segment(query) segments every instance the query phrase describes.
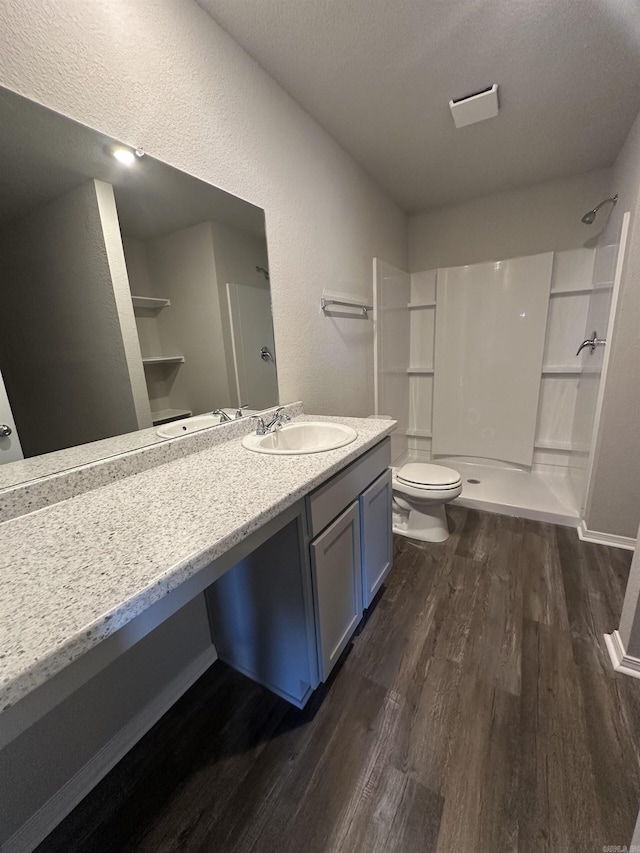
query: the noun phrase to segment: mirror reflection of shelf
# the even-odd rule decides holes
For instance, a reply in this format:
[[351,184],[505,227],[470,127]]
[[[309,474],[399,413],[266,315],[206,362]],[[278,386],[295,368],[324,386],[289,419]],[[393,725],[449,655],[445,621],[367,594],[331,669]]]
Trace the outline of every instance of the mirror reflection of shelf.
[[406,373],[416,375],[430,375],[434,373],[434,367],[410,367],[406,369]]
[[436,304],[435,300],[430,302],[412,302],[408,303],[407,308],[411,310],[413,309],[430,308],[436,308]]
[[151,412],[153,426],[155,426],[167,423],[184,418],[192,417],[192,411],[185,409],[172,409],[167,409]]
[[556,374],[560,375],[581,374],[582,370],[582,365],[576,365],[567,366],[559,365],[548,365],[542,367],[542,375],[549,375]]
[[591,294],[595,288],[591,287],[587,287],[585,288],[563,289],[559,288],[550,290],[549,295],[551,297],[563,297],[587,295]]
[[184,363],[184,356],[178,355],[174,356],[143,357],[142,361],[145,366],[156,365],[169,364]]
[[171,303],[169,299],[150,297],[132,295],[132,303],[134,308],[153,310],[160,310],[170,305]]

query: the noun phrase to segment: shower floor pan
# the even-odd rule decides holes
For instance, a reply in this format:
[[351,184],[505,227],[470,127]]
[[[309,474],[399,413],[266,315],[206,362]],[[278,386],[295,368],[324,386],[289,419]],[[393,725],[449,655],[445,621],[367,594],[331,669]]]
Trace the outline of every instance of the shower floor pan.
[[462,494],[453,503],[471,508],[574,527],[578,527],[579,519],[567,471],[539,470],[530,471],[489,462],[471,461],[449,457],[432,459],[433,463],[446,465],[460,472],[463,482]]

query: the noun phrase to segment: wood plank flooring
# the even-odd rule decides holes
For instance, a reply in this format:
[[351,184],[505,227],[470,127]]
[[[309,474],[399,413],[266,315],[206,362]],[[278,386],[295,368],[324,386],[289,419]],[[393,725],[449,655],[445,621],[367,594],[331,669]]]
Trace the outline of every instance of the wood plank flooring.
[[452,507],[449,516],[453,533],[446,544],[429,545],[396,539],[395,564],[386,587],[331,682],[318,690],[304,711],[299,711],[217,662],[39,848],[40,853],[92,851],[210,851],[217,853],[321,853],[415,853],[600,851],[604,845],[629,845],[640,800],[640,682],[612,672],[601,635],[617,627],[631,554],[579,541],[573,530]]

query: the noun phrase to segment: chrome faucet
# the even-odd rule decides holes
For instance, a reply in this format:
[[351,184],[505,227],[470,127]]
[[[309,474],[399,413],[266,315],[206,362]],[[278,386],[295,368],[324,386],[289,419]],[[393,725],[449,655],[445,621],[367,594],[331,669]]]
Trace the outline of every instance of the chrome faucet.
[[212,412],[213,415],[220,415],[220,423],[231,422],[232,420],[222,409],[217,409]]
[[249,405],[239,405],[238,409],[236,411],[235,415],[235,419],[238,419],[244,417],[243,411],[241,410],[249,408]]
[[283,408],[285,407],[278,407],[269,421],[265,423],[264,417],[255,415],[251,418],[257,421],[256,434],[259,435],[264,435],[271,432],[274,432],[279,429],[290,420],[290,417],[284,413]]
[[598,339],[596,330],[594,331],[591,339],[587,339],[582,342],[579,347],[577,351],[576,355],[579,355],[584,348],[589,347],[592,355],[595,351],[597,346],[603,346],[607,343],[605,339]]

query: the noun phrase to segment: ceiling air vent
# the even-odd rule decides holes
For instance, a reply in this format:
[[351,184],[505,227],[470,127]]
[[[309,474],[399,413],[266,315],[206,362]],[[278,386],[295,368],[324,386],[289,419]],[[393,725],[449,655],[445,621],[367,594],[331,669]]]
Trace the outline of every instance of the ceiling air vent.
[[449,101],[449,105],[456,127],[459,128],[497,116],[499,111],[498,96],[498,83],[490,87],[465,97]]

